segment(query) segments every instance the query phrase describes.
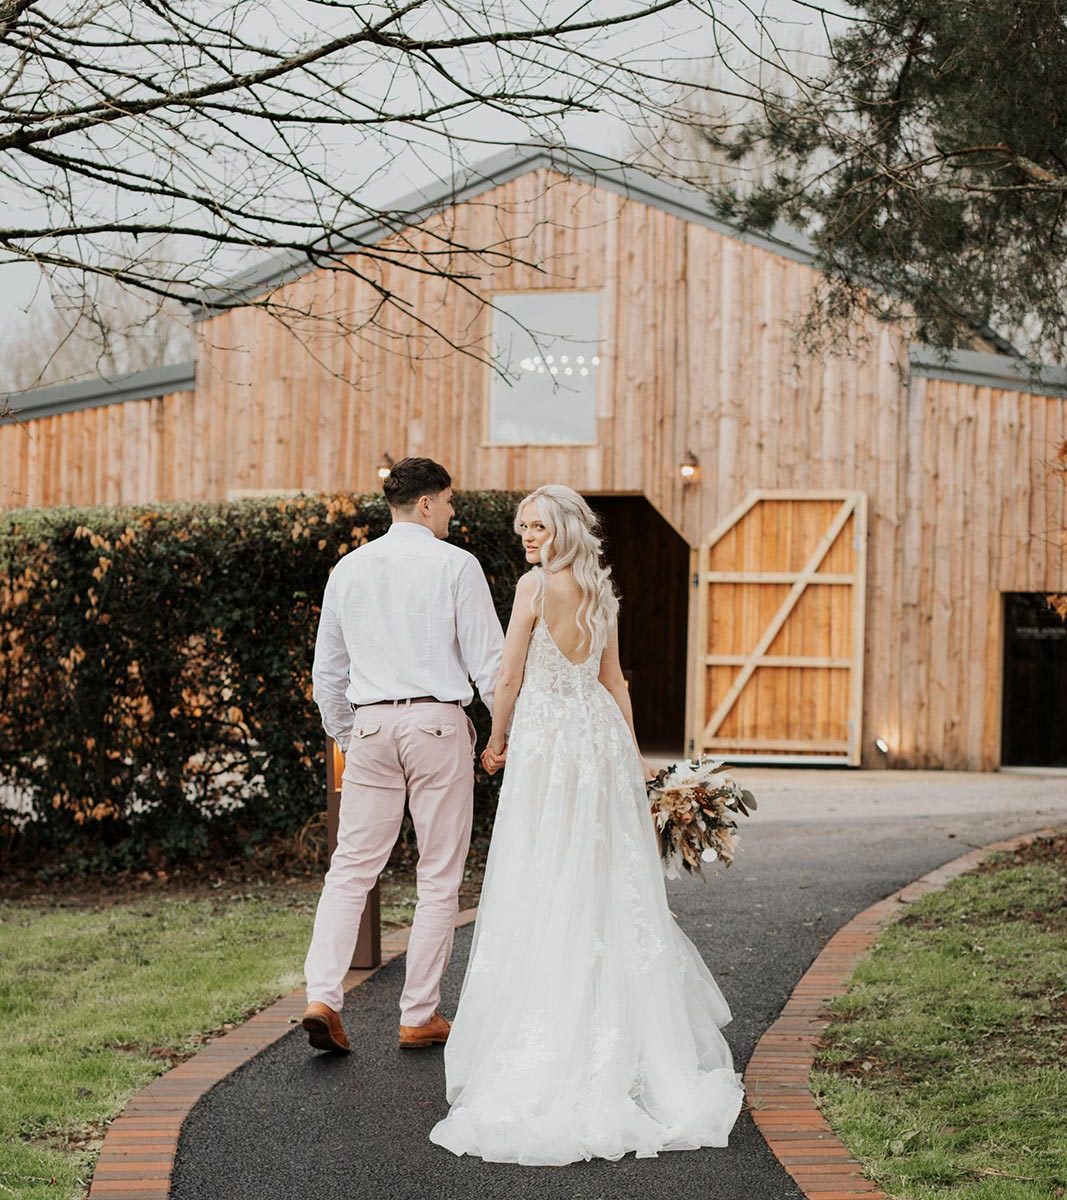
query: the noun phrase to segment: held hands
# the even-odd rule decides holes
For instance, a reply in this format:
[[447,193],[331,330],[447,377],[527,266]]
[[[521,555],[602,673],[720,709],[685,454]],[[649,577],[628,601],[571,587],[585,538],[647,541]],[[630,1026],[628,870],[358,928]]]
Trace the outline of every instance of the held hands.
[[490,776],[494,774],[505,765],[507,750],[506,742],[497,746],[491,741],[481,752],[481,761],[483,768]]

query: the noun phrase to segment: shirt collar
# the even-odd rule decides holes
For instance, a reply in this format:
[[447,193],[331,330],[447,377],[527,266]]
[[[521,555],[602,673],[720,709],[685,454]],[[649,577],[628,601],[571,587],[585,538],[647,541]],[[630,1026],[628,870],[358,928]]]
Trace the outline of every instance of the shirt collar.
[[419,523],[408,521],[394,521],[391,525],[387,533],[392,534],[401,533],[402,536],[407,536],[409,532],[421,535],[424,534],[432,538],[436,537],[432,531],[426,526]]

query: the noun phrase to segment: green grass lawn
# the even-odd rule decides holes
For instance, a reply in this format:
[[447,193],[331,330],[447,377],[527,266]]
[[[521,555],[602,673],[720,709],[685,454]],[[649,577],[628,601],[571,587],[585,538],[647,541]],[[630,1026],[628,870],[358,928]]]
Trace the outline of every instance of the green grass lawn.
[[905,918],[887,927],[873,951],[855,971],[849,992],[832,1002],[835,1021],[828,1030],[812,1078],[818,1103],[840,1137],[887,1193],[902,1200],[1053,1200],[1067,1186],[1067,837],[1060,836],[1013,856],[1003,855],[918,902]]
[[297,986],[311,919],[311,901],[306,898],[287,908],[263,898],[177,899],[163,896],[101,909],[42,909],[9,903],[0,906],[0,1196],[24,1200],[80,1196],[88,1183],[106,1120],[120,1111],[130,1095],[203,1042],[204,1036]]
[[[67,1200],[85,1195],[107,1120],[119,1113],[133,1093],[229,1025],[299,985],[319,886],[316,878],[244,893],[227,888],[190,895],[164,888],[145,898],[117,901],[113,895],[82,904],[68,891],[61,907],[13,901],[0,902],[0,1200]],[[415,903],[410,879],[383,880],[383,925],[409,925]]]

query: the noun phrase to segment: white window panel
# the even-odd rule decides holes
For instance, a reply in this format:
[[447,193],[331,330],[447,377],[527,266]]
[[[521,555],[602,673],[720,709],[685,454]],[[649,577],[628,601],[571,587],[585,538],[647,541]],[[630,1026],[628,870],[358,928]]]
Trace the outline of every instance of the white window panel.
[[596,441],[596,389],[601,367],[600,342],[600,293],[540,291],[493,296],[492,352],[498,369],[493,372],[489,402],[488,441],[497,444],[560,444],[591,443]]

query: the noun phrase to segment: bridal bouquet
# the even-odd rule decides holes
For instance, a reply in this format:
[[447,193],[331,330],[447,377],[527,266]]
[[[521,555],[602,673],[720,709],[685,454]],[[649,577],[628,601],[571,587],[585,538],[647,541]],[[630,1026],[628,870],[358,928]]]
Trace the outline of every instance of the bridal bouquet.
[[758,806],[752,793],[744,789],[730,776],[722,772],[723,762],[703,757],[673,765],[661,771],[647,786],[654,823],[659,837],[661,854],[668,878],[679,878],[679,867],[702,874],[702,864],[721,860],[727,868],[732,864],[736,842],[736,814],[748,815]]

